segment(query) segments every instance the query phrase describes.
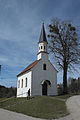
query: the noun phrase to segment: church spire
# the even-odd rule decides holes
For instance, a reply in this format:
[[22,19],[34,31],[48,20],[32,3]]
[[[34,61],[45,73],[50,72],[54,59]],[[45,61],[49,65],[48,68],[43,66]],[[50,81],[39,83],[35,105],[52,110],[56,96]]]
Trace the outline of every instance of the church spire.
[[38,61],[40,59],[48,59],[47,46],[48,42],[47,42],[45,30],[44,26],[44,22],[43,21],[42,26],[40,37],[38,44],[38,49],[39,47],[37,57]]
[[42,23],[41,35],[40,33],[39,43],[42,42],[47,42],[45,30],[44,25],[44,20]]

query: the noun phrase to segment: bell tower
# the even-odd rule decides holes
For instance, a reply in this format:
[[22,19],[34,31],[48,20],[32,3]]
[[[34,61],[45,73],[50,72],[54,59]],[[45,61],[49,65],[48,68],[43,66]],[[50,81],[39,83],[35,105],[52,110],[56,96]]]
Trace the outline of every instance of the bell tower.
[[40,37],[38,44],[38,50],[37,59],[40,60],[38,59],[43,59],[45,57],[47,59],[48,59],[47,46],[48,42],[47,42],[45,30],[44,26],[44,22],[42,22],[42,27]]

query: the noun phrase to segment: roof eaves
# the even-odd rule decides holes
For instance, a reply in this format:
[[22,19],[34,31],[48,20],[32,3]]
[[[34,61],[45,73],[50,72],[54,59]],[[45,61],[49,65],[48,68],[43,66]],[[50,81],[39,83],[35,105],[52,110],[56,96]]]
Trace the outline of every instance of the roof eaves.
[[[26,67],[22,72],[17,75],[17,77],[25,73],[26,72],[31,70],[40,60],[37,60],[35,61]],[[32,64],[33,64],[33,65],[32,66]],[[28,67],[29,67],[29,68],[28,69]]]

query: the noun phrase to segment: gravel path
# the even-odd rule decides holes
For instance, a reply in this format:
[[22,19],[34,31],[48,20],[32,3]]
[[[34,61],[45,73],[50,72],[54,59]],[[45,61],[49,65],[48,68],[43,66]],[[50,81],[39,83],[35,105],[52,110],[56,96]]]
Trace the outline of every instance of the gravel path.
[[77,96],[70,97],[66,102],[67,107],[70,113],[70,115],[69,115],[64,118],[58,119],[61,120],[80,120],[80,95],[75,95]]
[[67,107],[70,112],[70,116],[72,119],[73,120],[80,120],[80,95],[75,96],[71,97],[67,100],[66,105],[67,103]]
[[[70,110],[70,115],[67,116],[63,118],[57,119],[55,120],[80,120],[80,94],[79,96],[75,96],[71,97],[66,101],[66,105],[67,105],[69,112]],[[42,119],[30,117],[22,114],[17,113],[2,109],[0,109],[0,120],[42,120]]]
[[0,109],[0,120],[42,120],[42,119],[30,117],[22,114],[17,113],[10,111],[2,109]]

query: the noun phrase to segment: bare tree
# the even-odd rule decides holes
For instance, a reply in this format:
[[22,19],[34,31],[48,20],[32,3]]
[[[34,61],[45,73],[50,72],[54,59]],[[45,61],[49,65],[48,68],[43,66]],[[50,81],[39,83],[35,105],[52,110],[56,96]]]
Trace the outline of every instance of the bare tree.
[[63,93],[66,94],[67,92],[67,74],[68,70],[71,70],[75,68],[75,66],[73,65],[78,64],[80,63],[80,47],[79,43],[78,34],[77,27],[74,26],[71,22],[65,21],[61,21],[57,19],[53,19],[55,20],[52,20],[50,24],[48,25],[49,31],[49,36],[48,34],[49,42],[49,47],[50,53],[51,51],[54,55],[56,59],[57,63],[62,70],[63,68]]

